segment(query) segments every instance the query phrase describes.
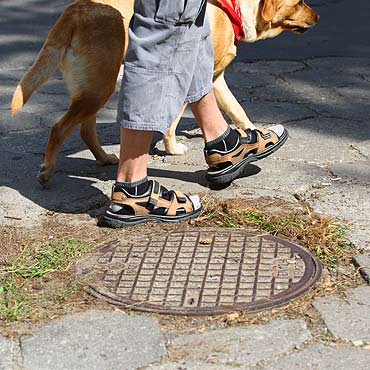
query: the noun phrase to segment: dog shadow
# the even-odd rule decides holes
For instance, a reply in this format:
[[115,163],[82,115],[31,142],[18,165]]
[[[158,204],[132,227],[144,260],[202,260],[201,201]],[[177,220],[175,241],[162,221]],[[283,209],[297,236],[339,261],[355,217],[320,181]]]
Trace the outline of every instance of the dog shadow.
[[[37,179],[37,172],[43,159],[43,152],[47,141],[48,130],[44,129],[36,135],[32,133],[14,133],[10,136],[2,138],[0,169],[0,187],[2,187],[2,198],[6,204],[10,198],[11,208],[28,209],[33,213],[31,202],[46,210],[63,213],[78,214],[86,213],[93,217],[99,216],[110,202],[111,188],[116,176],[117,165],[99,167],[90,153],[85,148],[79,137],[77,130],[72,134],[64,144],[58,159],[56,170],[53,178],[45,188],[40,185]],[[226,188],[231,184],[226,184],[222,187],[210,186],[205,179],[205,170],[187,171],[180,166],[178,170],[162,168],[148,167],[148,174],[150,178],[159,179],[176,179],[185,184],[182,190],[186,190],[186,183],[199,184],[203,189],[220,190]],[[106,123],[98,126],[98,134],[101,142],[108,152],[112,151],[110,146],[114,146],[114,152],[119,144],[119,138],[117,125]],[[250,164],[245,169],[241,177],[253,176],[260,172],[260,167]],[[13,189],[22,196],[17,196],[9,189]],[[181,136],[181,130],[177,133]],[[194,136],[189,134],[190,139]]]
[[[40,185],[36,177],[38,163],[28,163],[20,168],[15,166],[13,171],[7,171],[9,181],[0,181],[0,186],[5,186],[14,189],[25,198],[36,204],[40,207],[47,210],[61,213],[78,214],[86,213],[93,217],[99,216],[104,208],[109,205],[111,188],[116,175],[117,167],[112,165],[104,167],[97,166],[94,160],[90,159],[61,156],[54,177],[45,188]],[[205,170],[200,170],[193,172],[148,167],[148,177],[157,179],[160,183],[160,179],[176,179],[184,183],[183,189],[186,189],[186,183],[194,183],[203,187],[205,191],[209,188],[213,190],[220,190],[226,188],[231,184],[220,186],[209,186],[205,178]],[[254,165],[248,165],[241,177],[252,176],[260,172],[260,168]],[[12,157],[9,162],[27,162],[24,155],[19,154]],[[24,207],[22,197],[14,197],[13,203],[19,202],[19,208]]]

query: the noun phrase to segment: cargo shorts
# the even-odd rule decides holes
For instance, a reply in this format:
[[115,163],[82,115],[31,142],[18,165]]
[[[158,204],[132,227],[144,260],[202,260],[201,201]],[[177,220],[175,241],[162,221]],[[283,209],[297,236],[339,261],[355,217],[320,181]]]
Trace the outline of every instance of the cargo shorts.
[[213,70],[213,49],[210,36],[210,29],[206,14],[207,0],[135,0],[134,14],[130,22],[129,31],[129,43],[124,62],[124,72],[119,97],[117,116],[117,122],[124,128],[139,130],[157,131],[164,134],[170,125],[177,117],[184,103],[189,103],[197,101],[212,90]]

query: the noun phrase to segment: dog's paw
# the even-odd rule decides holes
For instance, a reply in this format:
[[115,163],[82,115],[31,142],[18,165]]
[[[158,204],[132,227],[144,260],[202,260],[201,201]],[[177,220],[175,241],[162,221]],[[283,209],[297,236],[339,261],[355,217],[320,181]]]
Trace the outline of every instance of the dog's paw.
[[40,169],[37,176],[39,183],[44,187],[46,186],[49,181],[50,181],[54,174],[54,168],[47,168],[43,163],[40,167]]
[[104,159],[96,160],[97,165],[101,166],[114,165],[118,163],[119,162],[119,158],[114,154],[107,154],[105,158]]
[[188,153],[188,148],[184,144],[177,142],[175,146],[167,147],[166,148],[166,153],[170,155],[184,155]]

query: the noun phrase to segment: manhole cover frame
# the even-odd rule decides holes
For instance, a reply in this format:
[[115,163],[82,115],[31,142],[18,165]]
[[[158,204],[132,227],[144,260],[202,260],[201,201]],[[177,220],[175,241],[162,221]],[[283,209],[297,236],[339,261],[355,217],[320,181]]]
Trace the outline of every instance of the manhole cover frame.
[[[146,302],[133,300],[118,295],[109,290],[102,281],[96,284],[90,284],[85,288],[87,292],[96,297],[116,306],[124,309],[150,313],[193,316],[221,315],[233,312],[246,312],[248,313],[257,312],[267,308],[279,307],[303,295],[315,285],[319,279],[322,273],[322,267],[317,257],[304,247],[293,243],[283,238],[248,230],[242,229],[199,228],[198,228],[181,231],[177,231],[167,232],[163,235],[169,236],[184,233],[219,233],[242,234],[248,237],[259,237],[263,239],[281,244],[290,248],[292,254],[299,254],[305,265],[304,273],[300,281],[305,280],[303,284],[292,283],[290,287],[282,292],[274,295],[272,299],[267,298],[259,299],[253,302],[245,303],[235,303],[231,305],[223,305],[215,307],[202,307],[184,308],[165,306],[161,306]],[[99,248],[101,255],[114,250],[123,242],[119,240],[115,240],[105,244]],[[138,244],[150,236],[159,236],[159,233],[148,233],[134,239]],[[97,275],[102,276],[102,271],[97,271]]]

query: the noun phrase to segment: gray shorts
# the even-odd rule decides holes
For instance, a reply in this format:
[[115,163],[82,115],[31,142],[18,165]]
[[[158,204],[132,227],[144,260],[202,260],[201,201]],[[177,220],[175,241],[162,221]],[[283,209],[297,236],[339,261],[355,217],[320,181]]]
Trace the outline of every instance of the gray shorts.
[[206,0],[135,0],[135,10],[129,26],[129,43],[124,65],[124,73],[120,92],[117,116],[117,121],[122,127],[131,129],[156,131],[165,133],[171,123],[176,119],[183,104],[197,101],[212,90],[213,68],[213,50],[211,41],[209,24],[206,18]]

